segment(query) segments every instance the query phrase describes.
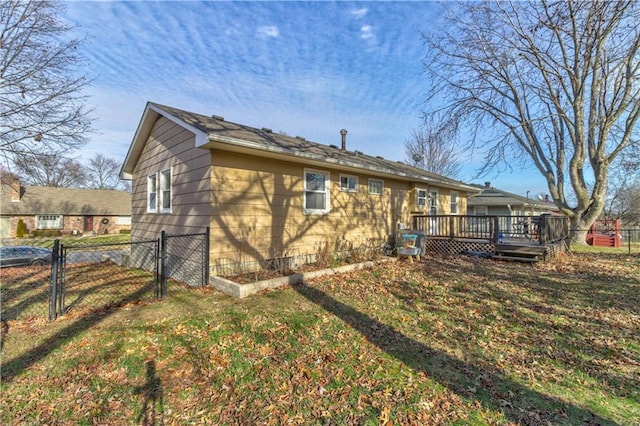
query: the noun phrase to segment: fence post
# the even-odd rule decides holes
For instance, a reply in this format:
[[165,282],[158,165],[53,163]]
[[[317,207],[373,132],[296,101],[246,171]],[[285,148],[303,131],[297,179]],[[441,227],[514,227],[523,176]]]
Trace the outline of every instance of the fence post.
[[59,263],[58,265],[59,251],[59,246],[60,242],[59,239],[55,239],[52,251],[51,280],[50,294],[49,305],[49,320],[55,320],[57,316],[57,282]]
[[160,298],[164,298],[166,295],[166,269],[167,247],[167,235],[165,231],[161,231],[160,256]]
[[63,244],[60,244],[58,261],[59,269],[57,276],[57,280],[58,312],[58,316],[62,316],[64,314],[65,306],[65,280],[66,258],[66,249]]
[[210,228],[208,225],[205,232],[204,251],[204,257],[203,262],[205,270],[204,273],[204,286],[208,286],[210,277]]
[[160,284],[161,280],[160,275],[160,255],[161,257],[160,248],[160,244],[161,238],[157,238],[155,244],[155,259],[154,290],[154,296],[156,299],[160,298]]

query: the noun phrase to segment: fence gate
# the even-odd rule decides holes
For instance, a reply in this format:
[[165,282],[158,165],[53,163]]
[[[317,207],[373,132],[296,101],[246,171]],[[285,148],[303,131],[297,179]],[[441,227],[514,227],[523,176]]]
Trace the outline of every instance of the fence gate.
[[73,245],[62,245],[57,239],[54,244],[49,311],[49,318],[52,319],[74,310],[96,311],[137,301],[150,300],[160,297],[160,240],[141,241],[125,243]]
[[176,235],[169,235],[162,231],[160,239],[122,243],[62,245],[57,239],[54,244],[49,309],[49,318],[53,319],[72,310],[100,310],[136,301],[151,300],[164,297],[167,293],[167,283],[168,279],[196,287],[208,285],[209,275],[209,228],[203,233]]

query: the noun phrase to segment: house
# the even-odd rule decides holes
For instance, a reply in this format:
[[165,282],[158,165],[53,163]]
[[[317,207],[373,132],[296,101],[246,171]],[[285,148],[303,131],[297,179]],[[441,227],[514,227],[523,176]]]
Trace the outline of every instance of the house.
[[131,194],[124,191],[50,187],[24,186],[14,177],[2,182],[0,197],[0,236],[4,238],[16,236],[16,231],[19,220],[23,220],[29,232],[43,230],[49,230],[61,234],[72,234],[95,233],[99,234],[118,233],[123,229],[131,229]]
[[341,146],[315,143],[300,136],[293,137],[228,121],[217,115],[203,115],[153,103],[147,103],[122,168],[120,178],[132,180],[132,240],[156,238],[161,229],[171,234],[197,233],[210,226],[210,261],[213,274],[218,274],[225,263],[261,265],[269,259],[331,251],[339,244],[356,247],[376,241],[381,244],[399,229],[409,225],[413,214],[465,214],[467,195],[479,191],[470,185],[397,162],[346,149],[346,130],[341,131]]
[[513,216],[538,216],[545,213],[558,215],[559,211],[553,202],[548,199],[548,197],[540,196],[533,198],[525,197],[504,191],[491,186],[491,182],[485,182],[485,186],[475,185],[481,191],[470,196],[467,204],[469,214],[474,215]]

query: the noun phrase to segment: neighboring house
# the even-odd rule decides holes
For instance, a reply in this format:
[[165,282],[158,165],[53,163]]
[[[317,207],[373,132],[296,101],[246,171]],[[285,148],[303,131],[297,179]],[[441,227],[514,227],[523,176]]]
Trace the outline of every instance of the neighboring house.
[[2,182],[0,198],[0,236],[4,238],[9,237],[15,237],[18,222],[21,218],[30,232],[36,230],[56,230],[63,234],[79,234],[88,233],[95,234],[118,233],[122,229],[131,229],[131,194],[125,191],[67,188],[28,186],[22,186],[17,179],[12,179],[7,182]]
[[410,225],[414,214],[465,214],[467,195],[478,191],[472,186],[401,163],[348,150],[346,146],[346,131],[340,131],[342,147],[318,144],[301,137],[292,137],[227,121],[218,116],[206,116],[148,102],[121,170],[121,178],[132,180],[132,240],[156,238],[162,230],[174,234],[202,232],[205,227],[210,227],[210,257],[213,274],[223,262],[259,263],[271,258],[298,255],[312,255],[327,247],[330,252],[338,240],[356,247],[374,241],[382,242],[394,234],[398,228]]
[[467,205],[469,214],[474,215],[509,216],[536,216],[546,213],[558,215],[559,211],[553,202],[549,201],[547,197],[542,196],[534,198],[530,198],[503,191],[491,186],[490,182],[486,182],[484,187],[479,185],[473,185],[482,191],[469,197]]

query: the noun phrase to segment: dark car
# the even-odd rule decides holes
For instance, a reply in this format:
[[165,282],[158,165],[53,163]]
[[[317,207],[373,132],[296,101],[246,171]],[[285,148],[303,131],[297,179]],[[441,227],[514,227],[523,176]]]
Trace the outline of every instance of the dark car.
[[51,264],[52,260],[52,250],[37,247],[25,246],[14,246],[12,247],[0,247],[0,267],[20,266],[31,265],[41,265]]

